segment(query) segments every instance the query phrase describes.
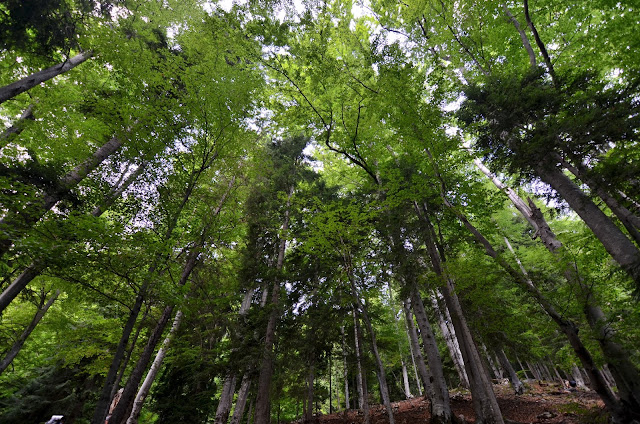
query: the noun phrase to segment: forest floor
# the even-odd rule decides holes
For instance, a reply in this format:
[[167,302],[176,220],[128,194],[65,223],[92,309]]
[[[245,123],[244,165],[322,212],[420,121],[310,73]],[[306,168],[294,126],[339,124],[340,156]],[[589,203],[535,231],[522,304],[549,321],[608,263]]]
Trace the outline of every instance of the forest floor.
[[[569,392],[562,390],[559,384],[539,385],[538,382],[528,385],[528,390],[524,395],[516,396],[509,385],[498,384],[494,386],[498,399],[498,403],[505,419],[513,423],[561,424],[608,423],[607,415],[604,411],[604,406],[596,393],[583,391]],[[417,397],[412,399],[393,403],[395,423],[400,424],[429,423],[429,402],[423,397]],[[460,423],[475,423],[475,417],[470,395],[466,392],[451,392],[452,408]],[[354,410],[315,417],[313,422],[321,424],[355,424],[363,422],[361,412]],[[372,409],[372,424],[385,424],[389,422],[384,407],[376,404]]]

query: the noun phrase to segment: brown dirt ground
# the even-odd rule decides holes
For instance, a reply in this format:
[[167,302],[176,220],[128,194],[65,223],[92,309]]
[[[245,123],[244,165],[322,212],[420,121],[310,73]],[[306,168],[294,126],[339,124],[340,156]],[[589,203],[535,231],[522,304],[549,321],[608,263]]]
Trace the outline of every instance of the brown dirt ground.
[[[595,392],[578,391],[571,393],[563,391],[558,384],[541,385],[536,382],[529,385],[526,394],[517,397],[508,385],[494,385],[502,413],[507,422],[541,424],[563,424],[608,423],[607,416],[603,410],[604,406]],[[412,399],[393,403],[394,417],[397,424],[429,423],[429,402],[423,397],[417,397]],[[453,410],[460,423],[475,423],[475,417],[470,395],[466,392],[451,392]],[[321,424],[355,424],[362,423],[362,416],[359,411],[349,410],[350,411],[315,417],[314,422]],[[372,424],[387,424],[388,420],[383,406],[375,404],[372,408]]]

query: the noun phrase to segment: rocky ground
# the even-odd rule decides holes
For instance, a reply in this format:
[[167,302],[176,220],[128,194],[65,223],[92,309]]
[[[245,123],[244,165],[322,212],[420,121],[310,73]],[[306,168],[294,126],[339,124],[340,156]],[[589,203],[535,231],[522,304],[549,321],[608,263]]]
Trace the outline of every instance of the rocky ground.
[[[524,395],[516,396],[508,385],[494,385],[502,413],[505,419],[513,423],[563,424],[608,423],[607,416],[603,410],[603,405],[595,392],[576,391],[571,393],[563,390],[557,385],[541,385],[533,383],[528,386],[529,390]],[[393,403],[395,422],[399,424],[429,423],[429,403],[423,396],[412,399]],[[470,394],[463,392],[452,392],[452,405],[454,412],[460,423],[474,423],[475,419]],[[316,417],[313,422],[323,424],[354,424],[362,422],[362,415],[357,411],[350,411]],[[385,410],[381,405],[374,405],[372,409],[372,424],[387,424],[388,420]]]

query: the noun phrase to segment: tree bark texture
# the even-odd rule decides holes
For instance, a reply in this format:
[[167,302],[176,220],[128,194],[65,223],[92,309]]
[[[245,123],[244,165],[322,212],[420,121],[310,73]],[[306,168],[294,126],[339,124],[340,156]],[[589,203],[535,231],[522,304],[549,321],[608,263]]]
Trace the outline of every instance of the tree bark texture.
[[247,400],[252,379],[249,373],[245,373],[242,379],[240,388],[238,392],[237,398],[233,414],[231,419],[230,424],[240,424],[243,416],[246,405]]
[[227,375],[223,384],[220,397],[217,408],[214,423],[217,424],[226,424],[230,413],[236,384],[236,377],[235,372]]
[[68,59],[64,62],[55,65],[30,75],[17,81],[0,88],[0,104],[20,94],[25,92],[38,85],[72,69],[84,62],[93,56],[93,51],[86,51]]
[[349,392],[348,371],[348,367],[346,345],[346,341],[345,337],[344,326],[341,326],[342,346],[343,368],[344,387],[345,393],[345,410],[350,409],[350,397]]
[[517,375],[515,370],[508,359],[503,349],[498,349],[496,352],[497,357],[502,367],[506,371],[510,381],[512,387],[516,395],[520,395],[524,394],[524,386]]
[[421,351],[419,341],[412,314],[410,299],[404,300],[404,312],[411,349],[420,377],[423,386],[432,404],[434,396],[433,390],[433,386],[431,383],[431,378],[426,366],[424,358]]
[[363,412],[363,419],[365,424],[370,424],[370,415],[368,399],[368,393],[366,377],[363,371],[363,363],[362,365],[363,352],[362,333],[357,312],[355,308],[353,309],[354,329],[355,346],[357,367],[357,384],[359,399],[359,407]]
[[182,311],[178,311],[175,316],[172,326],[169,333],[164,340],[162,346],[158,351],[154,360],[135,398],[131,412],[125,424],[137,424],[140,413],[145,400],[156,377],[162,365],[165,356],[170,344],[176,333],[180,325],[183,315]]

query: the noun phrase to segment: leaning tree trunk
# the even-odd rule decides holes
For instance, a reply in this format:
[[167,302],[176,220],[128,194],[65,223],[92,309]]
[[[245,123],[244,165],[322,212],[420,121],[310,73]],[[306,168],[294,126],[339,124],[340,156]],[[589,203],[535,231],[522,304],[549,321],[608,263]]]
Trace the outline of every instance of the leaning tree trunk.
[[[590,326],[593,331],[607,361],[615,371],[614,382],[618,386],[620,399],[627,408],[640,411],[640,373],[635,365],[629,359],[631,355],[619,344],[614,341],[615,333],[612,327],[607,324],[607,320],[601,308],[595,304],[591,288],[584,283],[571,262],[563,258],[565,252],[561,249],[562,244],[551,231],[541,231],[537,228],[550,228],[540,210],[536,208],[530,198],[528,205],[512,190],[504,185],[498,178],[476,162],[479,167],[493,182],[500,189],[504,191],[515,206],[536,230],[536,234],[551,253],[555,255],[563,266],[563,272],[567,281],[578,289],[578,298],[582,304],[584,313]],[[505,243],[514,256],[522,272],[526,276],[526,271],[508,240],[505,237]],[[581,177],[580,172],[576,169],[570,169],[577,177]],[[528,219],[529,215],[536,219]]]
[[4,148],[8,144],[23,131],[28,121],[33,121],[34,117],[33,113],[34,105],[32,104],[27,108],[13,125],[0,134],[0,149]]
[[[478,420],[488,424],[505,424],[490,380],[486,372],[468,326],[455,290],[453,281],[448,275],[443,265],[443,259],[436,244],[436,235],[428,216],[422,213],[418,205],[414,201],[414,206],[419,217],[425,224],[424,238],[435,274],[443,278],[442,294],[452,319],[453,326],[458,340],[469,380],[475,412]],[[442,197],[446,206],[451,206],[443,193]]]
[[558,193],[582,219],[600,241],[610,255],[633,279],[636,285],[640,290],[640,251],[622,232],[575,183],[553,164],[542,163],[536,166],[536,172],[541,179],[555,189]]
[[506,356],[503,349],[501,348],[496,351],[496,353],[499,361],[504,370],[507,372],[511,385],[516,395],[520,395],[524,394],[524,386],[517,375],[515,370]]
[[162,346],[158,351],[149,371],[135,398],[132,410],[125,424],[137,424],[140,413],[145,400],[158,373],[170,344],[176,333],[180,325],[183,315],[182,311],[178,311],[175,316],[170,332],[164,340]]
[[236,376],[234,372],[226,376],[222,389],[216,412],[214,423],[217,424],[226,424],[230,413],[233,397],[235,390],[236,380]]
[[32,320],[8,351],[5,356],[0,362],[0,374],[2,374],[7,367],[11,364],[13,360],[18,354],[22,348],[22,347],[32,332],[48,310],[59,296],[61,290],[57,290],[53,296],[43,305],[41,304]]
[[[36,260],[23,271],[0,295],[0,314],[30,282],[44,271],[47,267],[46,261],[41,260]],[[141,164],[135,172],[131,174],[127,180],[118,186],[113,188],[107,195],[101,204],[92,211],[91,215],[95,217],[101,216],[130,185],[137,180],[145,165]]]
[[464,364],[458,340],[455,334],[455,330],[452,326],[449,312],[445,305],[441,306],[439,300],[442,300],[442,295],[437,289],[434,295],[430,297],[433,309],[435,312],[438,322],[440,328],[448,348],[449,353],[460,380],[461,385],[468,390],[469,386],[469,381]]
[[230,424],[240,424],[244,413],[251,383],[251,376],[247,371],[243,376],[237,398],[233,414],[231,419]]
[[[58,186],[54,191],[45,194],[44,198],[28,203],[22,211],[8,211],[0,221],[0,228],[2,236],[0,238],[0,258],[11,248],[14,242],[19,239],[59,201],[72,189],[77,186],[80,182],[110,156],[116,152],[122,146],[123,142],[119,137],[113,137],[98,149],[82,163],[78,165],[58,182]],[[7,306],[3,300],[0,304],[0,313]]]
[[429,366],[431,387],[433,392],[433,397],[431,400],[431,416],[435,423],[448,423],[452,422],[452,414],[448,389],[445,378],[441,359],[433,330],[428,320],[422,299],[415,282],[410,287],[411,303],[412,309],[415,316],[423,343],[423,347],[426,355]]
[[87,60],[93,56],[93,51],[86,51],[66,60],[66,61],[30,75],[17,81],[0,88],[0,104],[20,94],[25,92],[38,85],[53,78],[74,68]]

